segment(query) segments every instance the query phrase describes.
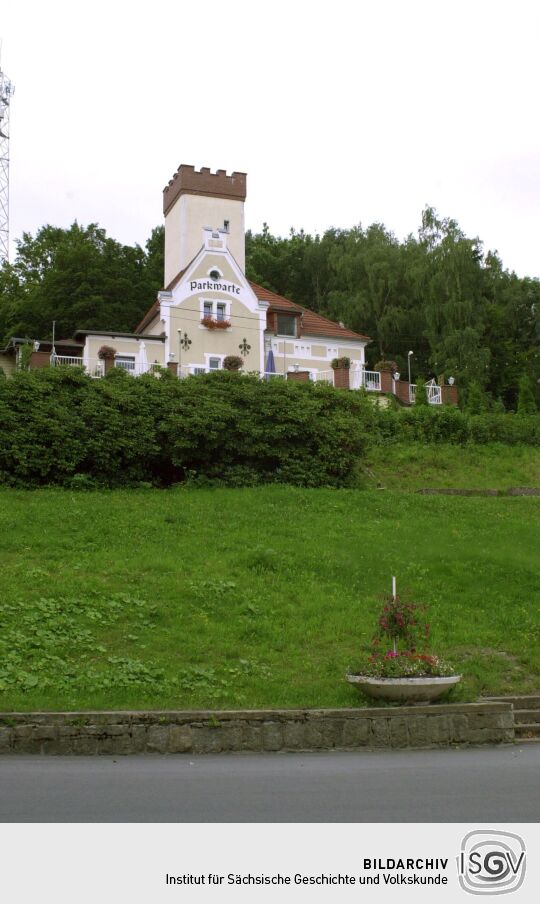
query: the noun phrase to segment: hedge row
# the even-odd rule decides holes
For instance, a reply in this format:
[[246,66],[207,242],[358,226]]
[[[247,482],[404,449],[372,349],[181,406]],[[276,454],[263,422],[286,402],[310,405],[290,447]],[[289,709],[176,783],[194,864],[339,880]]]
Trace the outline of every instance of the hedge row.
[[142,482],[163,485],[184,481],[199,482],[218,480],[234,486],[276,481],[305,486],[344,486],[351,481],[356,459],[363,454],[367,441],[365,425],[374,414],[371,405],[357,393],[336,392],[332,387],[318,384],[305,385],[277,380],[263,382],[254,377],[225,372],[178,380],[165,371],[160,378],[148,375],[135,379],[119,369],[99,381],[90,378],[77,368],[48,369],[16,373],[12,378],[0,381],[0,482],[22,486],[54,484],[70,486],[133,485]]
[[471,415],[453,406],[444,405],[425,407],[421,406],[401,409],[377,408],[375,417],[376,423],[374,434],[377,441],[382,443],[416,441],[431,443],[442,442],[460,444],[468,442],[481,444],[495,442],[511,445],[525,444],[530,445],[540,445],[540,415],[518,415],[510,413],[487,413],[479,415]]
[[540,416],[503,414],[469,415],[452,406],[385,409],[377,407],[361,392],[338,391],[324,384],[303,384],[274,380],[267,382],[235,373],[221,372],[178,380],[166,371],[158,378],[148,375],[135,379],[118,368],[101,380],[94,380],[75,368],[47,369],[16,373],[12,378],[0,380],[0,483],[22,486],[58,484],[72,486],[155,484],[219,482],[239,486],[273,481],[305,486],[345,486],[354,482],[354,465],[369,443],[418,442],[540,444]]

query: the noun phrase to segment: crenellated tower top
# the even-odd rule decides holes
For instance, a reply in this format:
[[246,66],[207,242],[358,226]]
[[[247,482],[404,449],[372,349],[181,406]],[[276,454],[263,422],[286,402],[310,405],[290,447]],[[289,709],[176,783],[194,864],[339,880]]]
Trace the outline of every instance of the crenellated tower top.
[[237,171],[228,176],[225,170],[219,169],[213,174],[209,168],[205,167],[198,171],[191,165],[181,164],[163,191],[163,211],[166,216],[177,199],[184,194],[197,195],[241,201],[245,202],[247,175]]

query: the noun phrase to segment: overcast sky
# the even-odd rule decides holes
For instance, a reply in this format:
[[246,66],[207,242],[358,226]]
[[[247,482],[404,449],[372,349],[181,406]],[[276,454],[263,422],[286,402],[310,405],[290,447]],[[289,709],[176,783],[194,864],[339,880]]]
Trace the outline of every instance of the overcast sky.
[[274,233],[286,234],[291,226],[311,232],[379,221],[401,238],[419,228],[421,210],[427,203],[457,220],[468,235],[480,235],[486,249],[498,249],[505,266],[521,275],[540,276],[540,127],[539,122],[540,2],[445,2],[334,0],[323,4],[293,0],[260,3],[237,0],[106,2],[0,0],[1,65],[16,87],[11,118],[11,238],[44,225],[97,222],[119,241],[144,244],[153,226],[162,222],[161,190],[180,163],[248,172],[247,226],[258,231],[266,220]]

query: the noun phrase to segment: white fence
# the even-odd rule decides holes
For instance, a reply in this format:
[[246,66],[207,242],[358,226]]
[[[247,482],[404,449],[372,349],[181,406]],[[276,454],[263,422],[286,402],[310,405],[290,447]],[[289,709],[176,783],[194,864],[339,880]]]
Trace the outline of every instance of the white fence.
[[[85,363],[81,357],[56,355],[51,357],[51,365],[56,366],[66,365],[83,367],[90,376],[98,378],[105,376],[105,362],[101,359],[90,359]],[[381,392],[381,372],[364,370],[359,368],[349,370],[350,388],[355,390],[363,387],[369,392]],[[131,375],[138,376],[148,373],[154,373],[158,376],[164,365],[152,364],[140,364],[136,362],[123,359],[115,362],[115,366],[121,368]],[[209,373],[219,369],[200,365],[181,365],[178,369],[178,376],[184,378],[188,376]],[[442,405],[442,388],[430,382],[425,385],[429,404],[436,405]],[[324,382],[334,385],[334,370],[319,371],[311,370],[310,375],[311,382]],[[268,380],[275,379],[286,379],[287,375],[282,373],[270,372],[246,371],[257,375],[262,379]],[[409,400],[412,405],[415,401],[416,384],[410,384],[409,389]]]
[[51,364],[54,366],[68,365],[69,366],[84,366],[83,362],[81,357],[73,356],[57,356],[51,356]]
[[[426,384],[427,399],[429,404],[439,405],[442,404],[442,391],[440,386],[430,384]],[[415,402],[416,394],[416,384],[410,384],[409,391],[409,397],[411,405]]]
[[[190,376],[218,372],[222,368],[213,368],[203,365],[180,365],[178,372],[179,377],[184,378]],[[255,375],[264,380],[281,380],[286,379],[287,375],[283,373],[275,372],[263,372],[254,370],[252,371],[241,369],[240,372],[249,375]],[[319,375],[320,380],[325,378]]]
[[334,385],[334,371],[332,370],[326,371],[310,371],[310,377],[311,381],[316,382],[324,382],[329,384]]
[[364,388],[368,391],[381,391],[381,377],[380,372],[373,372],[359,368],[357,369],[351,369],[349,373],[350,387],[352,389],[357,389]]
[[85,363],[81,357],[72,356],[52,355],[50,361],[52,366],[72,366],[84,368],[89,375],[96,378],[103,377],[105,373],[104,361],[99,359]]
[[[51,358],[51,366],[71,366],[82,367],[90,376],[98,378],[105,376],[105,362],[101,359],[87,359],[85,362],[82,357],[53,355]],[[115,362],[115,366],[124,370],[131,375],[138,376],[148,373],[159,373],[162,367],[154,363],[150,364],[141,364],[134,362],[124,360]]]

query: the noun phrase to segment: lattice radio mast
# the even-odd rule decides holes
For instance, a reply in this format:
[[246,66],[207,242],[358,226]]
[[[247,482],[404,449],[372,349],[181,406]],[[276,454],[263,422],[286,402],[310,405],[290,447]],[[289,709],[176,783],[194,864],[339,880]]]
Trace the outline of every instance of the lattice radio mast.
[[3,71],[0,64],[0,263],[4,260],[8,260],[9,254],[9,122],[10,102],[14,92],[14,87]]

